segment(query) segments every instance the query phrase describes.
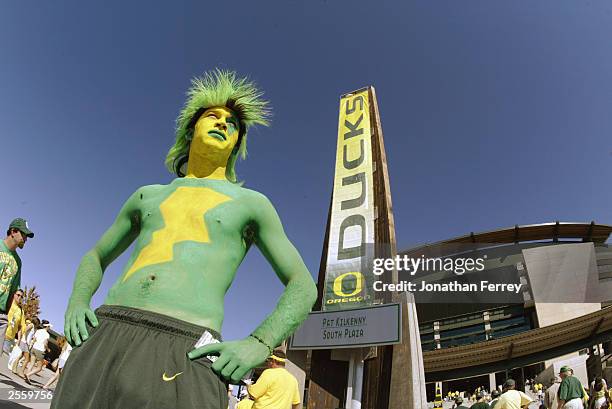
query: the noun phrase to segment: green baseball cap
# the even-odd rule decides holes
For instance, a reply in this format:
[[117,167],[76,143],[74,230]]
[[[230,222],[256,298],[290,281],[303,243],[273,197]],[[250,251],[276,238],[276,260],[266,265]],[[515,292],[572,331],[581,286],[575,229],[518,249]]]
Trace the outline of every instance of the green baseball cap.
[[15,218],[10,224],[8,228],[9,230],[13,228],[17,229],[26,235],[27,237],[32,238],[34,237],[34,233],[28,228],[28,225],[26,220],[22,218]]
[[559,373],[561,373],[568,372],[572,370],[569,366],[562,366]]

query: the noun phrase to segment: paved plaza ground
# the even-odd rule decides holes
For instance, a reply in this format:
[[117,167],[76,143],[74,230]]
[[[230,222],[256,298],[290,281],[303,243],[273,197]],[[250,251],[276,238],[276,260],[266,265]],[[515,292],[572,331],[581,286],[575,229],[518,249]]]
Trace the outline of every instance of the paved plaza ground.
[[[37,375],[32,376],[32,385],[28,385],[23,379],[14,374],[7,367],[8,357],[4,354],[0,359],[0,409],[20,409],[24,408],[41,409],[46,409],[50,407],[50,400],[45,398],[48,396],[47,391],[43,391],[41,387],[52,375],[52,371],[46,368]],[[52,391],[55,385],[51,386]],[[28,399],[28,394],[32,397]]]

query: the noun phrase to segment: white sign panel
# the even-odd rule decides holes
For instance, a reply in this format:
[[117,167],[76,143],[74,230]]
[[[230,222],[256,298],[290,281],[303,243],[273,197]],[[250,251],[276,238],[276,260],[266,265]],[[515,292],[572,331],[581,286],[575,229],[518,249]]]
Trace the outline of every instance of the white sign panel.
[[401,343],[401,304],[395,303],[340,311],[312,312],[293,336],[290,343],[289,349],[321,349],[344,348],[363,347],[381,345],[388,345]]
[[369,91],[365,89],[343,96],[340,101],[336,164],[327,254],[326,281],[323,296],[323,310],[330,310],[348,309],[372,304],[373,294],[369,293],[370,286],[368,274],[361,269],[367,258],[366,244],[374,242],[374,197],[370,107]]

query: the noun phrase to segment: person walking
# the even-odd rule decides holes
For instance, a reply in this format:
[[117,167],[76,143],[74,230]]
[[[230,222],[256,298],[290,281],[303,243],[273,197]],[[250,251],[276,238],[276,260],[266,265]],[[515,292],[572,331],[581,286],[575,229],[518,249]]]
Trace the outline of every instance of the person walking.
[[[594,381],[591,381],[590,386],[588,393],[590,395],[596,394],[595,393],[595,383],[598,377],[596,377],[592,380]],[[607,382],[605,378],[601,378],[603,383],[603,387],[607,389],[608,391],[610,390],[607,385]]]
[[62,349],[56,371],[52,377],[45,384],[41,389],[48,389],[54,382],[58,380],[72,349],[72,347],[67,341],[65,337],[61,337],[58,342],[58,344]]
[[495,407],[497,409],[516,409],[527,408],[532,401],[532,399],[527,395],[524,392],[516,390],[516,382],[512,379],[507,379],[503,386],[504,393],[500,397]]
[[608,409],[612,403],[610,400],[609,392],[606,386],[606,382],[601,377],[597,377],[594,382],[590,399],[588,409]]
[[20,343],[22,351],[22,356],[16,368],[16,373],[19,377],[24,378],[24,374],[28,371],[27,367],[29,366],[31,358],[31,351],[33,343],[33,338],[35,333],[40,327],[40,320],[35,316],[28,325],[27,323],[25,337],[22,337],[22,342]]
[[19,289],[14,293],[10,309],[7,315],[7,325],[4,336],[3,352],[10,354],[13,348],[18,341],[21,335],[26,330],[25,315],[21,306],[21,302],[23,295],[23,290]]
[[296,409],[300,408],[301,399],[296,378],[285,369],[286,356],[284,352],[277,350],[266,361],[268,369],[264,370],[256,383],[248,387],[248,393],[254,401],[252,409]]
[[577,377],[573,376],[573,370],[568,366],[563,366],[560,370],[559,376],[562,380],[558,392],[558,404],[557,409],[584,409],[583,400],[585,393],[583,386]]
[[558,409],[558,392],[561,381],[560,377],[556,376],[550,379],[551,386],[547,388],[544,397],[544,405],[546,409]]
[[14,362],[12,367],[12,371],[14,374],[18,374],[19,366],[26,353],[28,357],[27,363],[29,359],[29,346],[27,341],[29,335],[34,332],[32,331],[34,327],[31,320],[27,319],[25,321],[25,329],[19,332],[17,343],[19,346],[21,352]]
[[11,307],[13,298],[13,294],[17,292],[21,283],[21,270],[22,262],[16,250],[18,248],[22,249],[28,238],[34,238],[34,233],[29,228],[27,223],[24,219],[16,218],[8,226],[6,238],[0,242],[0,339],[4,339],[5,334],[8,324],[8,313]]
[[25,381],[29,384],[31,383],[30,377],[38,373],[42,370],[45,361],[44,356],[48,349],[48,341],[50,336],[48,332],[50,325],[47,320],[42,320],[42,328],[37,330],[34,335],[34,343],[31,351],[33,358],[35,361],[33,369],[28,372],[24,374]]

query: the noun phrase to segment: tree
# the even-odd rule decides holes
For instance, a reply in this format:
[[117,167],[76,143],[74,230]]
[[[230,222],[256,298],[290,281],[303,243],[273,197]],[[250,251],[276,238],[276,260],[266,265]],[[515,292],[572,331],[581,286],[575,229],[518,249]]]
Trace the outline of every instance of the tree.
[[39,316],[40,312],[40,304],[39,295],[36,290],[36,285],[29,289],[26,285],[24,292],[24,297],[22,301],[23,309],[26,319],[31,319]]

